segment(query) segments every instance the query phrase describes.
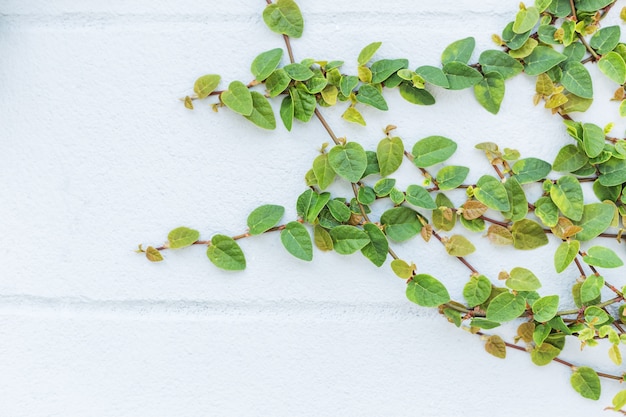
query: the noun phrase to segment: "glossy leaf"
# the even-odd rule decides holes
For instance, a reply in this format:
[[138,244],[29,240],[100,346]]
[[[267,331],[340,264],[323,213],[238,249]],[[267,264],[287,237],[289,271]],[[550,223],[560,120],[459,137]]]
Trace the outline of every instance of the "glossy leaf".
[[169,232],[168,237],[168,247],[172,249],[184,248],[191,245],[199,239],[200,233],[196,230],[185,227],[179,227]]
[[614,268],[622,266],[624,263],[620,258],[614,251],[609,248],[604,247],[600,246],[593,246],[586,251],[587,255],[583,256],[583,261],[588,264],[591,265],[604,268]]
[[563,272],[573,261],[577,255],[580,248],[580,242],[577,240],[569,240],[561,243],[557,249],[554,256],[554,263],[557,274]]
[[245,116],[250,116],[253,110],[253,101],[251,93],[246,85],[239,81],[234,81],[229,84],[228,89],[221,94],[220,98],[223,103],[232,110]]
[[450,139],[440,136],[429,136],[417,142],[412,149],[412,154],[414,158],[414,163],[417,167],[424,168],[443,162],[452,156],[457,148],[457,144]]
[[267,26],[273,31],[277,33],[286,35],[290,37],[297,38],[301,37],[304,26],[304,21],[300,9],[294,0],[277,0],[277,2],[269,5],[263,10],[263,19]]
[[428,307],[435,307],[448,302],[450,299],[449,293],[443,284],[435,278],[426,274],[420,274],[415,276],[412,280],[407,283],[406,295],[409,300],[421,306]]
[[212,263],[218,267],[225,270],[241,270],[245,269],[246,265],[245,257],[241,249],[235,240],[230,237],[219,234],[212,237],[211,242],[207,249],[207,256]]
[[257,235],[265,232],[271,228],[277,225],[284,214],[284,207],[277,205],[271,205],[264,205],[257,208],[251,212],[247,219],[247,223],[250,235]]
[[251,71],[257,81],[263,81],[271,75],[278,66],[283,54],[283,48],[276,48],[259,54],[254,60],[251,65]]
[[447,46],[444,50],[441,57],[441,61],[444,65],[450,62],[458,62],[462,63],[467,64],[470,58],[475,47],[475,39],[472,37],[468,37],[454,42]]
[[219,83],[222,78],[218,75],[213,74],[209,74],[198,78],[195,82],[194,87],[194,91],[197,96],[201,99],[206,98],[209,94],[215,90]]
[[448,190],[453,189],[461,185],[467,176],[469,172],[469,168],[460,166],[447,166],[439,170],[437,174],[437,180],[440,190]]
[[421,223],[417,216],[416,212],[406,207],[396,207],[388,210],[383,213],[379,221],[384,225],[384,232],[389,238],[397,242],[406,241],[419,233],[422,227]]
[[280,238],[283,245],[289,253],[297,258],[307,261],[311,261],[313,256],[311,236],[305,226],[295,220],[285,225],[285,229],[281,231]]

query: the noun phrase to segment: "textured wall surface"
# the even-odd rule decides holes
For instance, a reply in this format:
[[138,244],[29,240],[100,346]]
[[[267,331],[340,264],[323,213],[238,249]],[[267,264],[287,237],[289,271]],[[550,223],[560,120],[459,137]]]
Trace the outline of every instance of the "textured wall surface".
[[[303,176],[327,136],[319,123],[297,124],[290,134],[281,126],[268,133],[227,111],[214,112],[200,102],[191,113],[177,99],[190,93],[195,78],[206,73],[221,73],[224,81],[250,80],[249,63],[261,51],[283,46],[281,37],[269,31],[260,19],[265,1],[140,1],[6,0],[0,3],[0,288],[0,417],[77,416],[483,416],[502,406],[504,415],[598,415],[620,387],[606,382],[600,402],[582,399],[569,386],[570,370],[557,364],[536,368],[525,353],[511,351],[504,361],[486,354],[479,339],[448,324],[435,312],[415,306],[404,297],[404,282],[394,277],[387,264],[378,270],[364,258],[317,252],[309,265],[288,255],[276,236],[267,235],[241,241],[249,263],[245,273],[217,271],[199,247],[165,253],[166,263],[152,264],[133,252],[137,244],[161,244],[171,228],[184,225],[200,230],[203,236],[243,233],[248,212],[264,203],[284,204],[287,219],[295,218],[295,197],[304,190]],[[421,0],[361,1],[299,0],[306,20],[305,35],[293,42],[296,58],[343,59],[347,73],[355,71],[357,54],[368,42],[383,41],[378,58],[408,57],[413,67],[438,64],[442,49],[454,40],[474,35],[478,52],[492,47],[490,37],[513,19],[519,0]],[[521,75],[509,81],[500,115],[492,116],[477,105],[470,91],[434,91],[439,104],[429,107],[411,106],[394,92],[388,93],[389,113],[365,109],[366,128],[342,122],[339,109],[323,110],[337,133],[373,149],[388,123],[410,144],[433,133],[449,137],[460,143],[452,162],[472,166],[469,182],[490,171],[474,144],[488,140],[552,162],[559,148],[569,141],[560,120],[532,102],[534,79]],[[493,249],[479,236],[473,236],[480,250],[469,259],[485,274],[495,279],[499,271],[522,265],[542,275],[545,293],[567,293],[570,280],[553,273],[551,251],[522,253],[506,248]],[[419,264],[419,271],[440,277],[457,296],[468,278],[467,269],[444,254],[441,245],[416,242],[396,246],[398,254]],[[603,125],[617,117],[616,104],[608,101],[615,87],[599,79],[594,88],[600,98],[584,119]],[[611,369],[605,350],[583,355],[599,369]],[[565,356],[575,361],[580,357],[575,340],[567,346]],[[400,185],[414,182],[414,172],[407,168]],[[626,284],[617,271],[613,283]]]

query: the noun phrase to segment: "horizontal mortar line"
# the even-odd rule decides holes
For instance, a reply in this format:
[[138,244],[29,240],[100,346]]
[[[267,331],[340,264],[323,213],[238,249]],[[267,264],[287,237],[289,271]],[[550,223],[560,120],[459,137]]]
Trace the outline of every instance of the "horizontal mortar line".
[[235,301],[188,300],[184,299],[172,300],[149,300],[141,299],[119,300],[104,300],[81,297],[63,297],[57,298],[26,295],[0,295],[0,315],[14,315],[43,317],[80,318],[98,318],[158,320],[173,320],[252,319],[263,319],[291,321],[298,320],[321,321],[328,320],[351,321],[379,321],[407,319],[418,317],[433,318],[438,315],[433,309],[421,308],[407,301],[395,303],[384,302],[362,303],[301,300]]

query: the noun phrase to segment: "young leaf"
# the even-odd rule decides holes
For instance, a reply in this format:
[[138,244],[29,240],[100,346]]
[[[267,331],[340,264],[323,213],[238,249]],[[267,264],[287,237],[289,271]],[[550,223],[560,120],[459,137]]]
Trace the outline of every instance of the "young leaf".
[[612,401],[613,406],[615,410],[619,410],[626,406],[626,390],[620,390],[614,397]]
[[382,44],[382,42],[373,42],[362,49],[360,53],[357,60],[359,66],[365,65],[373,56]]
[[470,306],[476,306],[482,304],[489,298],[491,291],[492,286],[490,280],[482,274],[478,276],[472,276],[470,280],[464,287],[463,291],[463,295],[466,300]]
[[247,222],[249,229],[249,233],[252,235],[257,235],[265,232],[278,224],[284,213],[284,207],[277,205],[271,205],[267,204],[259,207],[252,211],[248,217]]
[[386,259],[389,248],[388,242],[386,237],[379,227],[372,223],[367,223],[362,227],[371,241],[361,249],[362,254],[378,267],[382,266]]
[[514,223],[511,229],[512,237],[513,235],[514,246],[516,249],[529,250],[548,244],[548,239],[542,227],[535,221],[528,219],[523,219]]
[[194,86],[194,91],[197,96],[201,99],[206,98],[209,94],[215,90],[219,83],[221,78],[219,75],[209,74],[201,77],[196,80]]
[[158,250],[152,246],[148,246],[145,251],[147,259],[152,262],[158,262],[163,261],[163,257],[159,250]]
[[534,364],[538,366],[544,366],[552,362],[552,360],[560,354],[561,350],[549,343],[542,343],[531,350],[531,359]]
[[289,253],[298,258],[307,261],[311,261],[313,256],[311,238],[305,226],[295,220],[286,224],[285,229],[281,231],[280,238],[283,245]]
[[538,9],[534,7],[527,7],[519,10],[517,14],[512,28],[515,33],[520,34],[524,33],[533,29],[536,24],[539,20],[540,14]]
[[391,267],[394,273],[399,277],[403,279],[407,279],[413,276],[414,272],[414,265],[409,265],[406,261],[399,259],[394,259],[391,263]]
[[251,71],[257,81],[263,81],[271,75],[278,66],[283,54],[283,48],[276,48],[259,54],[254,60],[251,65]]
[[452,256],[461,257],[467,256],[475,251],[475,247],[468,239],[461,235],[452,235],[445,244],[445,248],[448,254]]
[[460,166],[446,166],[438,171],[437,176],[437,180],[440,190],[450,190],[455,188],[462,184],[469,172],[469,168]]
[[356,123],[361,125],[365,127],[366,123],[360,112],[355,108],[351,106],[346,109],[347,110],[343,113],[342,118],[350,122]]
[[304,21],[300,10],[297,4],[292,0],[277,0],[277,2],[269,5],[263,10],[263,19],[267,26],[274,32],[286,35],[290,37],[297,38],[301,37],[304,25]]
[[496,335],[488,336],[485,346],[485,350],[492,355],[499,358],[504,359],[506,356],[506,344],[500,336]]
[[516,267],[511,270],[509,277],[506,281],[506,286],[513,290],[520,291],[534,291],[541,288],[541,284],[538,278],[529,270],[525,268],[520,267]]
[[589,265],[605,268],[614,268],[622,266],[624,263],[614,251],[608,248],[600,246],[593,246],[586,251],[587,255],[583,256],[583,261]]
[[420,232],[422,225],[418,217],[416,212],[406,207],[395,207],[384,212],[379,220],[384,226],[384,232],[389,238],[397,242],[405,241],[416,235]]
[[385,177],[396,171],[400,166],[404,156],[404,146],[402,141],[399,137],[383,138],[378,144],[376,152],[380,170],[380,176]]
[[346,225],[341,225],[331,229],[330,234],[333,241],[335,251],[340,254],[347,255],[351,254],[361,249],[369,243],[370,241],[368,234],[364,231],[354,226]]
[[572,386],[582,397],[594,400],[599,400],[601,393],[601,383],[598,375],[591,367],[578,367],[573,373],[570,380]]
[[554,256],[554,263],[557,273],[563,272],[573,261],[577,255],[580,248],[580,242],[577,240],[569,240],[571,241],[562,242],[557,249]]
[[218,267],[225,270],[243,270],[246,266],[246,261],[243,252],[235,240],[227,236],[218,234],[212,237],[211,242],[207,249],[207,256],[212,263]]
[[488,320],[500,323],[510,321],[518,317],[525,311],[526,301],[524,297],[507,292],[503,292],[492,299],[487,308],[486,317]]
[[552,319],[556,314],[558,310],[559,304],[559,296],[557,295],[543,297],[533,303],[532,308],[534,319],[538,322],[546,322]]
[[505,85],[503,76],[497,72],[488,72],[480,82],[474,85],[474,93],[477,100],[486,110],[493,114],[497,114],[505,94]]
[[514,243],[514,240],[511,232],[506,228],[502,226],[498,225],[491,225],[488,229],[487,236],[491,243],[498,245],[510,245]]
[[440,136],[430,136],[418,141],[412,148],[412,154],[414,158],[413,162],[417,167],[424,168],[443,162],[449,158],[457,150],[457,145],[453,140]]
[[281,103],[280,112],[281,121],[282,120],[285,127],[290,132],[292,127],[293,122],[294,112],[294,106],[293,101],[290,96],[285,96]]
[[500,181],[493,177],[488,175],[482,175],[474,189],[474,197],[488,207],[495,210],[505,212],[510,210],[508,195],[504,186]]
[[444,50],[441,57],[442,64],[444,65],[450,62],[459,62],[465,64],[467,64],[470,58],[475,47],[475,39],[472,37],[468,37],[454,42],[447,46]]
[[253,110],[253,101],[251,93],[246,85],[239,81],[234,81],[229,84],[228,89],[221,94],[220,98],[223,103],[232,110],[245,116],[250,116]]
[[367,156],[362,146],[356,142],[349,142],[344,145],[336,145],[328,152],[328,159],[331,166],[338,175],[347,180],[353,183],[359,182],[367,166]]
[[420,274],[415,276],[412,280],[407,283],[406,295],[409,300],[421,306],[428,307],[435,307],[448,302],[450,299],[449,293],[443,284],[435,278],[426,274]]
[[261,93],[252,90],[251,94],[253,105],[253,109],[250,115],[244,117],[260,127],[271,130],[276,129],[276,122],[272,107],[269,102]]
[[183,248],[191,245],[199,239],[200,233],[196,230],[185,227],[179,227],[169,232],[168,236],[169,248],[174,249]]

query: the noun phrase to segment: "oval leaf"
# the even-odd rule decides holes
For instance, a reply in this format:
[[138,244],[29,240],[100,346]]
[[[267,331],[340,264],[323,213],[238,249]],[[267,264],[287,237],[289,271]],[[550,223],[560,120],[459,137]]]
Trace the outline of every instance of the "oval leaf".
[[200,233],[196,230],[185,227],[179,227],[169,232],[168,236],[169,248],[176,249],[186,247],[191,245],[199,239]]
[[207,256],[212,263],[218,267],[225,270],[243,270],[246,266],[246,261],[243,252],[235,240],[228,236],[218,234],[212,237],[210,244],[207,249]]
[[311,237],[305,226],[295,220],[285,225],[285,229],[281,231],[280,238],[283,245],[289,253],[298,258],[307,261],[311,261],[313,256]]
[[448,302],[450,299],[449,293],[443,284],[435,278],[426,274],[419,274],[407,283],[406,295],[409,300],[421,306],[428,307],[435,307]]
[[253,235],[257,235],[265,232],[271,228],[277,225],[284,214],[284,207],[277,205],[264,205],[257,208],[251,212],[247,219],[247,224],[249,228],[249,233]]

